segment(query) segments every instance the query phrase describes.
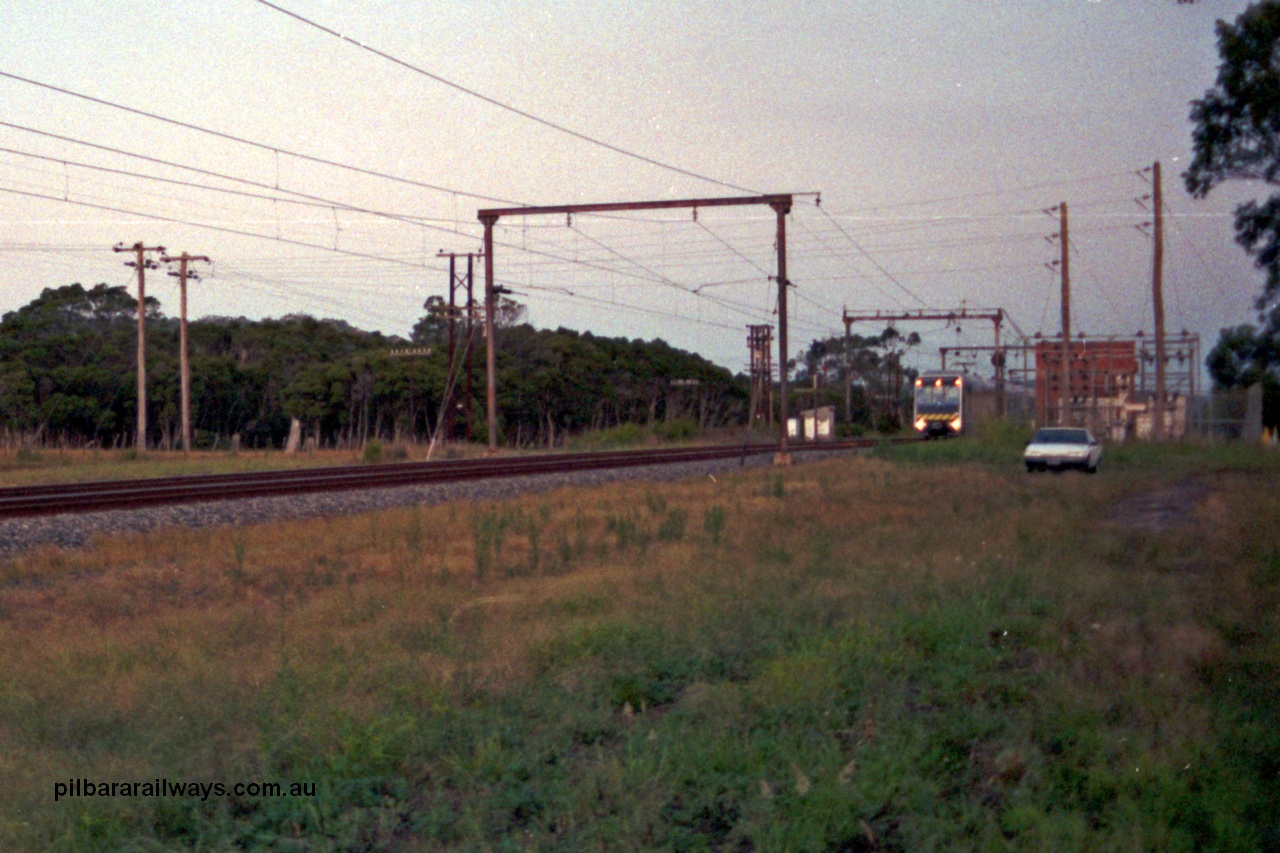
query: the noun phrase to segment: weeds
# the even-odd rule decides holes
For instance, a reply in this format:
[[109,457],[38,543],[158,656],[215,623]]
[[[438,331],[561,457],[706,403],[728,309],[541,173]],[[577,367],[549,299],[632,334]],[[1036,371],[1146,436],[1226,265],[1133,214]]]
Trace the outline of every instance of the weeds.
[[[0,591],[0,721],[6,738],[0,830],[13,849],[480,849],[1268,849],[1280,831],[1274,710],[1280,702],[1280,534],[1274,470],[1255,463],[1217,479],[1164,548],[1110,517],[1120,496],[1162,485],[1165,469],[1138,459],[1108,478],[1027,479],[985,464],[844,459],[774,471],[738,473],[724,483],[624,484],[480,506],[461,504],[226,532],[211,549],[185,532],[107,539],[93,549],[24,556]],[[48,801],[51,781],[71,777],[314,780],[315,794],[296,799]]]
[[247,544],[243,530],[239,528],[233,528],[230,537],[232,553],[234,564],[227,572],[229,578],[234,585],[244,585],[249,579],[249,575],[245,568],[245,564],[247,553]]
[[657,537],[659,541],[666,542],[680,541],[684,537],[688,514],[686,510],[677,508],[668,510],[657,530]]
[[628,513],[624,515],[609,514],[606,520],[605,529],[615,537],[615,546],[618,551],[625,551],[636,545],[643,550],[650,540],[651,535],[635,515]]
[[767,495],[780,500],[784,499],[785,495],[785,482],[782,474],[776,474],[768,477],[767,481],[766,492]]
[[703,520],[703,528],[714,546],[719,546],[726,525],[726,512],[723,506],[717,504],[705,510]]
[[514,514],[499,508],[478,512],[472,519],[471,525],[474,545],[474,564],[476,577],[483,580],[498,566],[505,536],[515,520]]
[[409,522],[406,528],[405,535],[406,545],[416,564],[420,562],[424,552],[425,534],[420,507],[415,505],[411,511]]

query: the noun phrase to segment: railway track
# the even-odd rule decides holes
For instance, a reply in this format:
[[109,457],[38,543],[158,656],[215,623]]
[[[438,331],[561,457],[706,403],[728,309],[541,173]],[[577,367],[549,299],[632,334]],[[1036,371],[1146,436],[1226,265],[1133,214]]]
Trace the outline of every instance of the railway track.
[[[67,483],[0,489],[0,518],[125,509],[162,505],[329,491],[382,488],[468,480],[737,458],[777,451],[776,443],[565,454],[330,467],[314,469]],[[866,448],[882,443],[883,439],[860,439],[818,444],[801,444],[788,448],[793,452]],[[888,439],[896,444],[916,438]]]

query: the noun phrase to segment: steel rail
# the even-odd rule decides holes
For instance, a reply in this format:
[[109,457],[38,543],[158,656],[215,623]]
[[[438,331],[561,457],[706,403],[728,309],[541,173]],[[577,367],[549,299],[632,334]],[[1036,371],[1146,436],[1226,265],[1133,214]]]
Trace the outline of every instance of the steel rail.
[[[145,479],[108,480],[0,488],[0,518],[136,508],[149,506],[317,492],[396,487],[455,481],[701,461],[751,456],[774,452],[777,446],[771,443],[544,455],[538,456],[341,466],[232,474],[175,476]],[[882,439],[863,439],[800,445],[795,451],[838,450],[872,447],[887,441]],[[893,443],[918,441],[913,437],[886,440]]]

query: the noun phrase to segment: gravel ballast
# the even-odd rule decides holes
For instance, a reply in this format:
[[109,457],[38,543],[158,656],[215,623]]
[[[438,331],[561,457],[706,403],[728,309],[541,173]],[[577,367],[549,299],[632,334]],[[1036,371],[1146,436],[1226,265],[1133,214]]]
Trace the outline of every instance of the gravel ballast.
[[[566,487],[591,486],[623,480],[668,481],[725,474],[746,467],[755,468],[772,464],[771,452],[740,458],[520,476],[373,489],[304,493],[295,495],[203,502],[152,507],[17,518],[0,520],[0,558],[10,558],[42,545],[72,550],[90,545],[95,536],[153,531],[170,527],[243,526],[280,520],[354,514],[402,506],[429,505],[458,500],[499,500]],[[795,453],[792,458],[798,463],[850,452],[845,450]]]

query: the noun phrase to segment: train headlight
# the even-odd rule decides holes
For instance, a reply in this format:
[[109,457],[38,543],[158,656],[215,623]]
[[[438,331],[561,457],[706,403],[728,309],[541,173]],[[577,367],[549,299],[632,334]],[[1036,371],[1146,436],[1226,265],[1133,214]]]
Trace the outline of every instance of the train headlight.
[[962,421],[961,417],[958,416],[950,420],[949,424],[952,429],[958,433],[961,429]]
[[925,418],[921,417],[916,419],[915,424],[915,429],[919,432],[924,432],[927,423]]

